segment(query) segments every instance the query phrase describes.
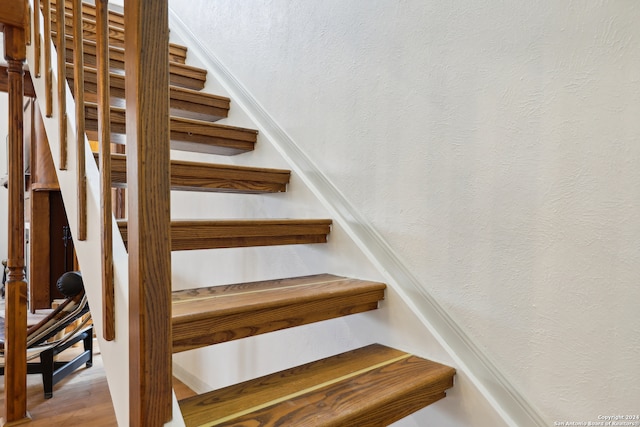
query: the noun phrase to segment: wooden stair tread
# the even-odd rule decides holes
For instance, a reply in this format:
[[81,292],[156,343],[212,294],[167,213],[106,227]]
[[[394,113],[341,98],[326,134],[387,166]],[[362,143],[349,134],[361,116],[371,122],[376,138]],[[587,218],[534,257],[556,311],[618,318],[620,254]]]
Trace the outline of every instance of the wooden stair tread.
[[200,90],[204,88],[206,80],[207,71],[201,68],[179,63],[170,62],[169,70],[170,72],[170,84],[196,90]]
[[[108,17],[110,24],[124,29],[124,15],[121,13],[110,9],[108,13]],[[96,9],[94,4],[82,2],[82,7],[83,17],[95,20],[96,14]],[[71,13],[73,8],[72,6],[73,2],[70,0],[65,0],[65,9],[66,13]],[[57,0],[51,0],[51,8],[55,11],[57,4]]]
[[[170,43],[170,55],[174,61],[184,63],[187,55],[188,47],[174,43]],[[119,29],[124,30],[124,14],[110,9],[108,14],[108,18],[110,27],[114,27]],[[83,17],[84,19],[95,22],[96,16],[96,9],[94,4],[82,2]],[[71,16],[72,6],[72,0],[65,0],[65,11],[67,16]],[[56,10],[56,0],[51,1],[51,10],[54,14]]]
[[[223,165],[175,160],[171,160],[171,190],[241,193],[267,193],[284,192],[290,177],[290,171],[286,170],[238,166],[232,165]],[[111,154],[111,160],[112,170],[111,174],[113,187],[126,187],[126,155],[120,154]]]
[[[123,48],[125,47],[124,38],[124,29],[111,25],[109,27],[109,45],[116,47]],[[169,43],[169,52],[170,58],[179,63],[184,63],[186,58],[187,47],[173,43]],[[85,17],[82,21],[83,23],[83,38],[86,40],[96,41],[96,21]],[[72,17],[70,14],[65,14],[65,34],[73,34]],[[51,11],[52,33],[52,37],[57,31],[57,14],[54,7]]]
[[[227,117],[230,106],[230,102],[229,98],[215,95],[180,87],[170,86],[170,106],[172,115],[204,121],[213,121]],[[121,74],[110,73],[110,92],[113,106],[124,107],[125,93],[125,76]],[[97,70],[92,67],[84,66],[85,88],[85,100],[95,102],[97,95]],[[66,67],[67,71],[67,79],[73,82],[74,78],[74,68],[73,64],[68,63]],[[75,88],[71,85],[73,91]]]
[[327,274],[309,276],[176,291],[172,292],[173,349],[177,352],[320,321],[375,309],[384,297],[385,284],[378,282],[354,279]]
[[[195,90],[202,90],[205,84],[207,75],[207,71],[201,68],[178,62],[170,61],[169,68],[170,75],[169,76],[170,84],[173,85]],[[110,46],[110,68],[113,70],[122,70],[124,73],[124,48]],[[84,51],[84,60],[86,65],[95,66],[96,62],[95,56],[96,48],[95,41],[91,40],[84,40],[85,53]],[[67,62],[73,63],[73,43],[66,43],[66,53],[65,57]],[[57,34],[53,31],[52,36],[55,42]]]
[[456,369],[378,344],[368,346],[211,392],[181,400],[179,404],[187,426],[259,426],[263,427],[287,425],[299,427],[348,426],[381,426],[390,424],[444,397],[447,389],[452,387]]
[[[124,71],[124,48],[113,46],[109,46],[109,55],[110,69],[115,70],[120,70]],[[92,40],[84,40],[83,43],[84,64],[92,67],[96,67],[97,61],[96,57],[97,47],[96,42]],[[73,41],[73,37],[67,33],[66,38],[66,53],[65,60],[69,63],[74,63],[74,51],[75,47]],[[184,59],[177,57],[170,52],[169,58],[170,63],[185,64]],[[53,32],[52,36],[55,45],[57,42],[57,33]],[[201,84],[193,81],[192,86],[201,86]]]
[[[283,219],[241,220],[234,219],[230,220],[181,220],[171,221],[171,251],[260,246],[321,243],[326,243],[332,221],[325,219]],[[120,220],[118,224],[124,241],[127,242],[127,220]]]
[[[388,425],[444,397],[447,389],[453,386],[455,369],[390,348],[376,344],[201,395],[181,400],[180,405],[187,426],[289,425],[302,426],[361,426]],[[384,283],[323,274],[317,275],[177,291],[172,293],[172,343],[173,353],[376,309],[385,296]],[[210,123],[228,115],[229,99],[196,92],[204,88],[207,75],[206,69],[185,65],[187,47],[169,44],[171,148],[206,153],[231,155],[253,150],[258,131]],[[171,250],[188,250],[293,244],[326,243],[332,220],[288,219],[234,220],[188,220],[171,222]],[[171,189],[179,190],[253,193],[285,191],[291,172],[282,170],[210,164],[172,160],[171,165]],[[111,129],[115,142],[125,142],[126,113],[124,109],[124,19],[122,14],[109,13],[109,25],[111,98]],[[83,4],[83,18],[85,82],[86,131],[90,139],[97,139],[97,87],[95,34],[95,6]],[[126,186],[126,155],[112,154],[112,184],[116,187]],[[72,37],[67,35],[66,56],[68,63],[74,62]],[[117,222],[123,238],[127,244],[127,220]],[[67,13],[64,20],[67,31],[71,30],[71,15]],[[67,64],[67,77],[73,81],[73,65]],[[52,24],[54,29],[57,17],[52,7]],[[65,0],[65,9],[70,9],[71,1]]]
[[[253,150],[257,137],[257,131],[249,129],[173,116],[170,119],[171,149],[225,155],[234,155]],[[111,121],[112,143],[125,143],[126,125],[125,109],[118,107],[111,107]],[[85,102],[85,121],[86,131],[89,139],[97,140],[98,124],[98,113],[97,104]]]
[[228,112],[230,108],[230,100],[229,98],[198,91],[186,88],[174,86],[170,86],[170,104],[171,114],[181,114],[185,117],[199,120],[214,121],[228,116]]

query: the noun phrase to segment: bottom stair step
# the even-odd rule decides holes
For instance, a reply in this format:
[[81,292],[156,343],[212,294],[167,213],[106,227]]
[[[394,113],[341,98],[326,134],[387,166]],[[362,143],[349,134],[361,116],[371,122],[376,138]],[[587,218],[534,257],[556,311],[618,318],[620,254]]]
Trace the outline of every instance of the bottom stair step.
[[338,355],[197,396],[182,400],[180,406],[187,427],[196,426],[294,426],[298,427],[345,426],[386,426],[444,397],[446,390],[453,386],[454,369],[404,352],[380,345],[375,344]]

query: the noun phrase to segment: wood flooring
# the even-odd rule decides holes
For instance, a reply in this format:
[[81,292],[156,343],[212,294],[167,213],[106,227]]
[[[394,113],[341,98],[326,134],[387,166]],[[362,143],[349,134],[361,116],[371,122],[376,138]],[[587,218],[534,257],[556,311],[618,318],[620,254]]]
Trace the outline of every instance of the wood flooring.
[[[27,404],[32,420],[27,426],[32,427],[116,427],[117,423],[109,392],[102,359],[98,349],[94,351],[93,365],[90,369],[82,367],[55,386],[53,398],[45,400],[43,393],[41,375],[29,375],[27,379]],[[174,389],[179,400],[195,395],[188,387],[174,378]],[[4,412],[4,376],[0,381],[0,406]]]

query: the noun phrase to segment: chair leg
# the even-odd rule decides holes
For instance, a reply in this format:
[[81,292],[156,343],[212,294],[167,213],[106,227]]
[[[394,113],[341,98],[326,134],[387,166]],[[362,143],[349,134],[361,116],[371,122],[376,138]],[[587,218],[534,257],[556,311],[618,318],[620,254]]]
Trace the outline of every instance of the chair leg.
[[44,350],[40,355],[42,374],[43,383],[44,391],[44,399],[50,399],[53,394],[53,376],[55,367],[54,362],[54,352],[51,350]]
[[86,363],[86,368],[92,367],[93,363],[93,328],[92,328],[88,330],[87,335],[83,340],[84,348],[85,351],[89,351],[89,359]]

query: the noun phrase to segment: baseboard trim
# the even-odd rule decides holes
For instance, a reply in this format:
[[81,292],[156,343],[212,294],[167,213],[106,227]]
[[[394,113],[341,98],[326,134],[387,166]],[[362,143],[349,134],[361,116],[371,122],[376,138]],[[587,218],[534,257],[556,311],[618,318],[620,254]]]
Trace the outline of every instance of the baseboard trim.
[[[322,173],[292,139],[264,109],[251,94],[206,46],[202,44],[175,13],[170,9],[171,30],[189,46],[190,54],[196,55],[208,71],[228,93],[238,107],[243,109],[259,130],[287,160],[292,168],[332,214],[334,221],[338,222],[362,250],[387,278],[389,286],[393,287],[447,351],[458,365],[456,369],[462,369],[484,395],[487,400],[510,426],[544,426],[550,425],[525,397],[502,373],[491,360],[460,327],[428,292],[421,287],[419,281],[402,262],[389,245],[369,223]],[[184,378],[189,381],[196,378]]]
[[179,364],[174,361],[172,364],[173,376],[186,385],[197,394],[202,394],[208,392],[214,388],[202,381],[202,380],[185,369]]

